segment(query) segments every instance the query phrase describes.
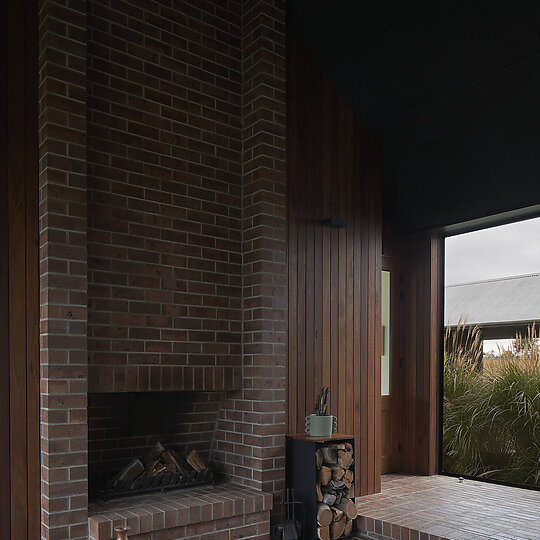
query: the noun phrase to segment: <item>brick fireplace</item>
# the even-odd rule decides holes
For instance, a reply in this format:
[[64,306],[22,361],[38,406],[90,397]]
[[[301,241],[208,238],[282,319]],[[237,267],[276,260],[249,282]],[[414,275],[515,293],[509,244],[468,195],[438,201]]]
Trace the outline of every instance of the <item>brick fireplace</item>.
[[147,455],[155,445],[159,443],[184,455],[194,450],[208,462],[214,462],[213,453],[215,446],[214,434],[222,399],[222,392],[134,392],[130,393],[110,393],[88,394],[88,466],[89,490],[90,498],[131,461]]
[[[89,513],[93,538],[112,538],[112,525],[130,522],[135,538],[198,537],[227,527],[238,536],[267,536],[271,495],[284,483],[286,263],[285,258],[285,16],[283,1],[200,1],[42,0],[40,6],[40,241],[42,442],[42,537],[46,539],[89,538]],[[159,433],[126,433],[121,420],[135,394],[166,393],[178,393],[186,404],[183,419],[165,435],[181,449],[190,441],[219,465],[229,481],[224,486],[197,489],[187,500],[185,495],[145,495],[140,504],[111,501],[108,507],[89,507],[88,494],[94,471],[147,447]]]
[[[243,487],[238,483],[221,478],[225,463],[218,461],[216,427],[223,397],[223,392],[186,391],[168,392],[133,392],[88,394],[88,456],[89,504],[88,511],[89,535],[92,540],[108,540],[114,537],[114,527],[127,524],[130,528],[130,538],[221,538],[267,537],[270,531],[270,511],[273,505],[272,494]],[[185,486],[180,489],[125,494],[114,498],[103,497],[102,490],[108,481],[112,480],[125,465],[135,458],[143,460],[158,442],[175,451],[177,456],[185,456],[193,449],[210,465],[217,480],[206,485]]]

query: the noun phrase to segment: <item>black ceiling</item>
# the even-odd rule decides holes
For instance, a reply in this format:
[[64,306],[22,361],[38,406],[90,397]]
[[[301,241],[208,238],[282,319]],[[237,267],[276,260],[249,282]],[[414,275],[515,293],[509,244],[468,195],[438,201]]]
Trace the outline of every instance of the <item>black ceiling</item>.
[[441,226],[540,203],[540,1],[459,1],[415,2],[287,0],[289,27],[355,109],[360,117],[380,138],[384,157],[384,208],[386,216],[403,232]]

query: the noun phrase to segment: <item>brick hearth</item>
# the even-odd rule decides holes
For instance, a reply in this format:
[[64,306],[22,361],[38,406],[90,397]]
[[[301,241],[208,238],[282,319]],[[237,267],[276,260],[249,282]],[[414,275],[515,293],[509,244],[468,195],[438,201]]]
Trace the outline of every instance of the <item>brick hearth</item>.
[[231,538],[267,538],[270,531],[270,511],[272,507],[272,496],[232,484],[213,486],[172,491],[158,496],[139,496],[115,500],[104,503],[92,503],[89,508],[89,521],[90,539],[95,540],[108,540],[113,537],[113,528],[118,525],[130,525],[129,539],[137,540],[156,540],[176,538],[204,538],[206,534],[212,534],[212,540],[227,540]]

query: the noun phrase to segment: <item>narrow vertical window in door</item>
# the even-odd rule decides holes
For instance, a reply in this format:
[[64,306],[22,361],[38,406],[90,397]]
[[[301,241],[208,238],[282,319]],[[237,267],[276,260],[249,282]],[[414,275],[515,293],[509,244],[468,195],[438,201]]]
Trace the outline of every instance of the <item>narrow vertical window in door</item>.
[[382,270],[382,288],[381,311],[382,335],[381,339],[382,343],[381,366],[381,396],[390,396],[391,377],[390,362],[390,332],[391,328],[390,311],[390,271]]
[[381,277],[381,447],[381,470],[383,474],[400,471],[400,404],[399,343],[398,334],[400,321],[399,274],[396,261],[389,258],[383,257],[383,269]]

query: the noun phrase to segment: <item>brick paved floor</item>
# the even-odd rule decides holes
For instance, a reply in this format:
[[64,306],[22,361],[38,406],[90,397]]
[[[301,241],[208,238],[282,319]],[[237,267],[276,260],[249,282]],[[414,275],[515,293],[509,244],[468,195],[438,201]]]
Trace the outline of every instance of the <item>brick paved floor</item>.
[[467,480],[460,484],[456,478],[441,476],[424,477],[397,474],[382,477],[382,493],[355,499],[359,508],[359,527],[369,538],[407,540],[494,540],[540,540],[540,492]]

